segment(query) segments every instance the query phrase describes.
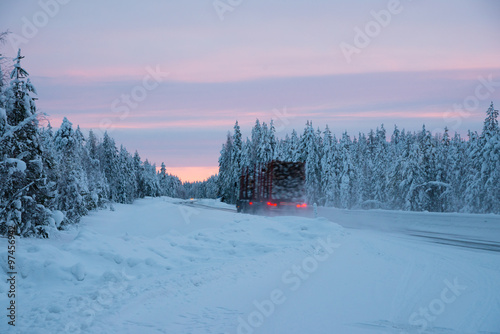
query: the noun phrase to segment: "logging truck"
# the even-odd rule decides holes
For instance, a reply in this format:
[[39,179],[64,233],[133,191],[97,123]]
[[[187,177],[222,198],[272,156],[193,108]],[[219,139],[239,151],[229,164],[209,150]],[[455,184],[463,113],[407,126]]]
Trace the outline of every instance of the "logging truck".
[[256,213],[264,211],[289,212],[304,212],[309,209],[305,199],[305,163],[301,162],[287,162],[275,160],[270,162],[258,164],[249,168],[243,168],[240,178],[239,191],[239,197],[236,204],[238,212]]

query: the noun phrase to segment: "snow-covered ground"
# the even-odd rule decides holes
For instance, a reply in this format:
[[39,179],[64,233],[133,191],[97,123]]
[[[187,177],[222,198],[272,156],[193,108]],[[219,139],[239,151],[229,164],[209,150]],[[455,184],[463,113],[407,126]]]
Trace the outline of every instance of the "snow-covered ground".
[[[78,228],[58,233],[49,240],[17,239],[17,317],[15,330],[7,324],[5,314],[0,324],[0,333],[287,333],[500,333],[500,217],[491,215],[434,214],[378,211],[350,211],[320,208],[319,215],[328,218],[266,217],[235,213],[234,207],[211,200],[189,201],[167,198],[147,198],[130,205],[115,205],[115,211],[98,211],[84,218]],[[7,276],[7,239],[0,239],[2,275]],[[0,304],[6,314],[8,288],[5,277],[0,287]]]

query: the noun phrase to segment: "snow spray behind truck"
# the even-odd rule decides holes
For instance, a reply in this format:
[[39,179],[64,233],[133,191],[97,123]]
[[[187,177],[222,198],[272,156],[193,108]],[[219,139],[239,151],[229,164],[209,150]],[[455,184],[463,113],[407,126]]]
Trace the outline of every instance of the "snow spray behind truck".
[[239,197],[236,204],[238,212],[248,212],[252,213],[265,211],[300,212],[308,211],[308,206],[305,200],[305,163],[301,162],[287,162],[274,160],[268,163],[261,163],[249,168],[244,168],[240,177],[240,186]]

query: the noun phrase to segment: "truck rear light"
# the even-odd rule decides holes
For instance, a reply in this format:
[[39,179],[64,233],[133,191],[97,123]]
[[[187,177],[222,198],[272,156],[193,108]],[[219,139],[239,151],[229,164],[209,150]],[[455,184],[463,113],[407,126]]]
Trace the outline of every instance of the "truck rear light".
[[299,208],[303,208],[307,207],[307,204],[305,203],[301,204],[297,204],[296,207]]

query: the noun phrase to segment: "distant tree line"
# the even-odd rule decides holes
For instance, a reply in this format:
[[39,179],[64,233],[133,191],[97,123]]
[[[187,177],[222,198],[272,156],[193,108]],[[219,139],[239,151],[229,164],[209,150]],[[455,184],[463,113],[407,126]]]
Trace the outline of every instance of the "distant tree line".
[[345,131],[338,140],[327,127],[322,132],[313,128],[312,122],[307,122],[303,133],[299,136],[295,130],[284,138],[276,139],[273,121],[268,125],[257,120],[250,137],[243,142],[239,125],[235,124],[233,133],[228,133],[219,158],[218,195],[224,202],[235,203],[238,195],[239,179],[242,168],[270,161],[274,159],[306,162],[306,180],[307,198],[310,203],[341,208],[381,208],[401,210],[443,212],[500,213],[500,132],[498,122],[498,113],[492,102],[487,111],[482,132],[469,131],[466,140],[458,134],[450,135],[447,128],[442,134],[433,135],[424,126],[418,132],[408,132],[395,126],[389,141],[383,125],[367,134],[361,133],[356,137],[352,137]]
[[0,63],[0,235],[5,235],[9,227],[14,229],[18,235],[48,237],[52,231],[77,222],[91,210],[107,207],[112,208],[112,203],[132,203],[135,199],[147,196],[160,196],[183,197],[185,193],[180,180],[175,176],[167,173],[164,163],[158,173],[156,166],[148,161],[142,161],[137,151],[132,155],[121,145],[119,149],[106,131],[101,141],[91,130],[86,138],[78,126],[76,130],[65,117],[60,128],[54,132],[49,123],[48,127],[39,126],[40,113],[36,110],[35,99],[36,89],[30,81],[28,73],[21,66],[22,57],[19,50],[9,77],[6,81]]
[[183,183],[184,198],[210,198],[214,199],[217,198],[218,184],[218,175],[214,175],[203,181],[187,182]]

